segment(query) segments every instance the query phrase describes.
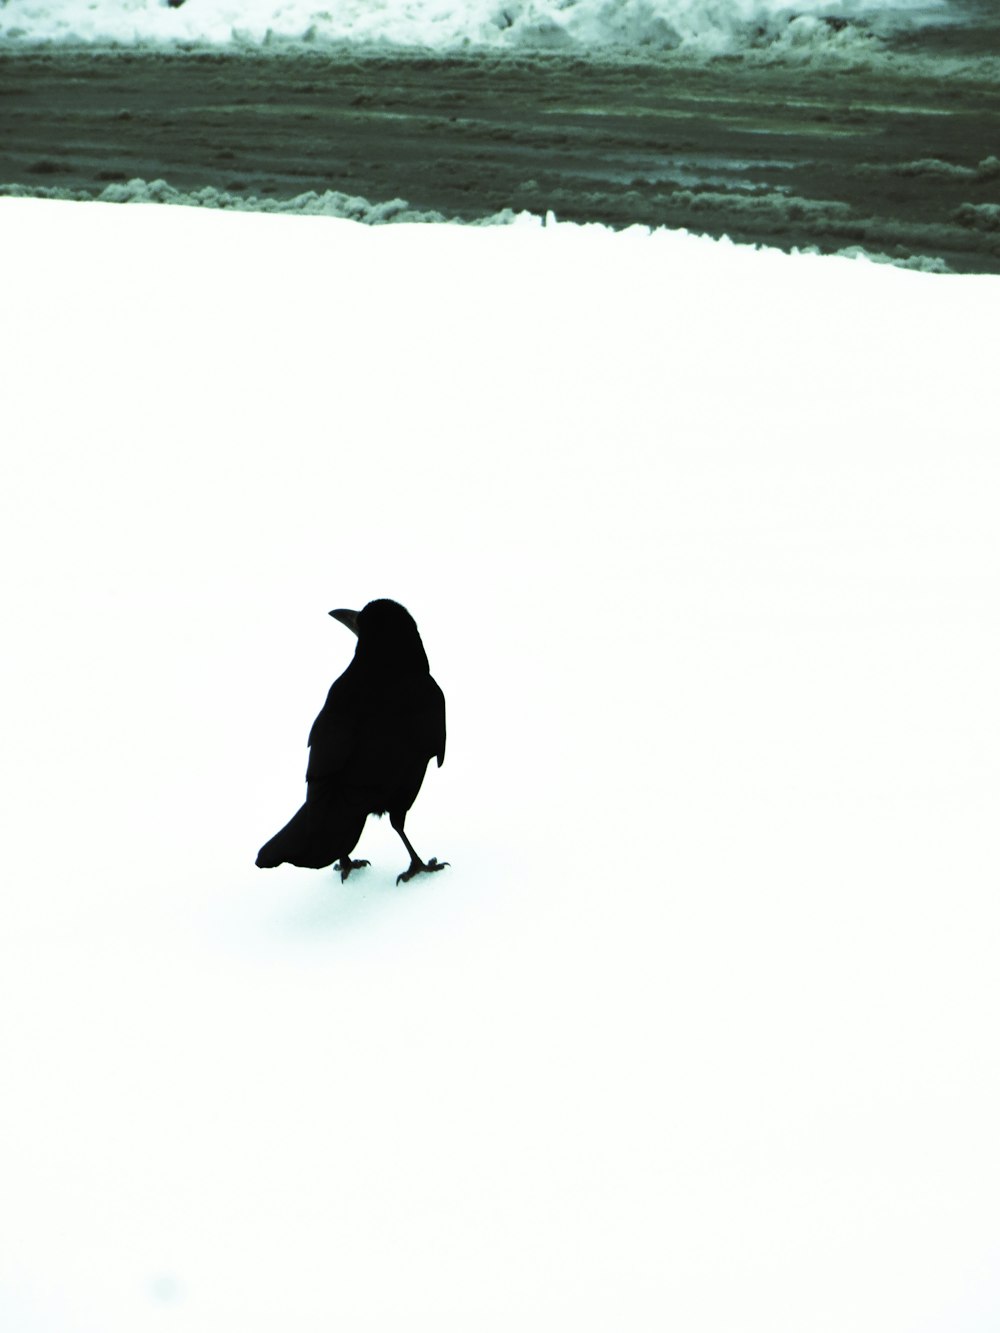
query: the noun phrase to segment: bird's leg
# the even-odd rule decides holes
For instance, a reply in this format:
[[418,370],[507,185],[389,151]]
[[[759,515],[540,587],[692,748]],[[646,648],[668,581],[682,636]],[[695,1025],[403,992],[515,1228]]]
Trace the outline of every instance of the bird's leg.
[[410,866],[397,877],[397,883],[408,881],[418,873],[439,871],[450,863],[444,862],[438,862],[436,858],[431,858],[430,862],[424,863],[416,852],[406,835],[403,828],[404,815],[398,817],[390,813],[390,822],[401,838],[411,858]]
[[370,861],[366,860],[353,860],[349,857],[340,857],[334,868],[340,871],[341,881],[345,882],[351,871],[357,869],[370,865]]

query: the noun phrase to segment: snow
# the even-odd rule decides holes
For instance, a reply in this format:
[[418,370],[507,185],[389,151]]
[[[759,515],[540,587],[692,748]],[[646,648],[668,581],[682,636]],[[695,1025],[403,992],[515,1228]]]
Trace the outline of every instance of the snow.
[[[3,198],[0,225],[7,265],[0,346],[4,377],[2,798],[7,835],[0,923],[0,1324],[29,1333],[529,1329],[776,1333],[975,1333],[995,1327],[1000,1294],[997,850],[1000,737],[995,391],[997,278],[948,278],[844,259],[756,251],[676,233],[556,225],[367,227],[339,219]],[[255,869],[255,852],[299,804],[308,727],[354,642],[326,611],[388,594],[411,608],[450,707],[447,763],[430,771],[407,827],[420,854],[450,860],[448,871],[395,886],[406,855],[386,821],[371,820],[358,850],[373,866],[342,885],[332,872]]]
[[719,53],[774,41],[787,54],[798,47],[863,50],[864,34],[834,30],[820,20],[823,15],[872,23],[880,30],[938,19],[952,12],[945,0],[778,0],[586,0],[342,0],[334,7],[308,0],[190,0],[174,10],[163,0],[5,0],[0,17],[0,41],[90,42],[145,46],[195,42],[245,47],[284,41],[318,44],[349,42],[451,49],[473,47],[558,47],[562,45],[659,49],[681,46]]

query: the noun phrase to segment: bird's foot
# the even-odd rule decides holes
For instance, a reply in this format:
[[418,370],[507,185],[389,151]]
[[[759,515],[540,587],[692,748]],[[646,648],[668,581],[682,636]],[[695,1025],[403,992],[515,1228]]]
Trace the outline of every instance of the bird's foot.
[[342,857],[336,864],[334,868],[340,871],[341,881],[345,882],[351,871],[357,869],[370,865],[370,861],[366,860],[354,860]]
[[446,862],[438,862],[436,858],[432,858],[426,864],[414,857],[408,869],[397,877],[397,885],[401,882],[407,882],[418,873],[440,871],[451,863]]

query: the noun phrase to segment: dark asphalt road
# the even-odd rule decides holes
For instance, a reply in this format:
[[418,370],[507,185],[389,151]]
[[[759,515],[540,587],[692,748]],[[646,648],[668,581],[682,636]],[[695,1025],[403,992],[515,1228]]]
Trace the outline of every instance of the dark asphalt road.
[[827,251],[855,245],[896,257],[939,256],[957,271],[1000,273],[1000,87],[988,75],[930,78],[908,59],[852,69],[730,60],[626,64],[559,56],[472,56],[101,52],[56,49],[0,53],[0,183],[99,191],[111,181],[163,179],[181,190],[209,187],[285,200],[306,191],[337,190],[379,202],[401,197],[415,207],[472,221],[506,208],[554,212],[562,219],[677,227],[784,247],[813,245]]

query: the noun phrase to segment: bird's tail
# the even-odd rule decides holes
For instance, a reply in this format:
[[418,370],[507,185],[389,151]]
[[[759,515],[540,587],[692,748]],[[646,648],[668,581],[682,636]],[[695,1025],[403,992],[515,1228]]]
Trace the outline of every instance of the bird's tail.
[[347,810],[333,801],[311,797],[296,813],[289,822],[260,849],[255,863],[260,868],[273,868],[285,862],[304,868],[323,868],[350,854],[360,837],[365,821],[365,813]]
[[274,868],[283,863],[285,858],[281,848],[282,834],[286,831],[282,829],[282,832],[276,835],[260,848],[255,863],[258,868]]

